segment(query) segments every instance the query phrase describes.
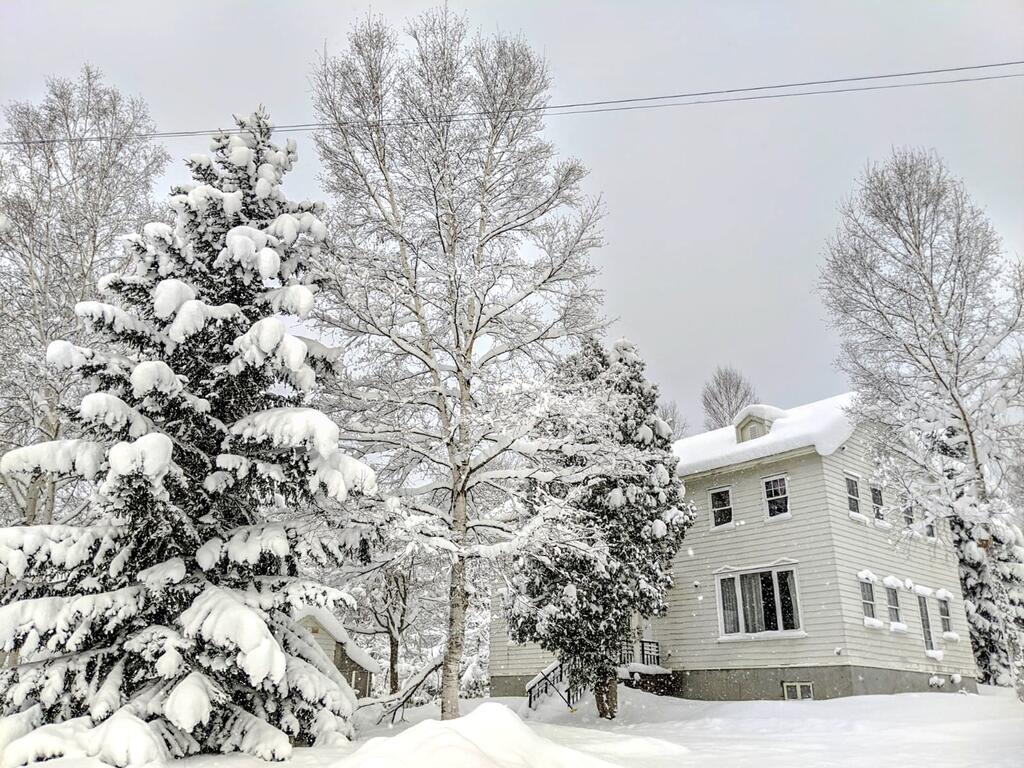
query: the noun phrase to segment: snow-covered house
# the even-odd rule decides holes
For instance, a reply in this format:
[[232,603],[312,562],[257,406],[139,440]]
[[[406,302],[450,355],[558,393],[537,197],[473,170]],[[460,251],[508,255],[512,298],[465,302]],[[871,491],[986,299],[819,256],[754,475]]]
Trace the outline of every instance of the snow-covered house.
[[[976,690],[976,676],[955,556],[945,525],[926,526],[919,520],[885,519],[886,489],[874,486],[865,442],[845,415],[849,394],[786,410],[758,404],[742,410],[731,426],[682,439],[675,446],[688,495],[698,514],[674,563],[675,586],[668,594],[668,613],[646,627],[638,653],[627,652],[623,661],[642,662],[663,673],[657,688],[690,699],[826,698],[858,694],[935,690]],[[490,667],[492,695],[522,695],[524,686],[552,661],[538,646],[510,644],[498,610],[492,628]]]
[[373,675],[380,674],[380,668],[368,653],[353,641],[339,620],[329,612],[321,608],[309,607],[294,615],[298,623],[310,632],[316,641],[350,684],[357,697],[366,697],[370,695]]

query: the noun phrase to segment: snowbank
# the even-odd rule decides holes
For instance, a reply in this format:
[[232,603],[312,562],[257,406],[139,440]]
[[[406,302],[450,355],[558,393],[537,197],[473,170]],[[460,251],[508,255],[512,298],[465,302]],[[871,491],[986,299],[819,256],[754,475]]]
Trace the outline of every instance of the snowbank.
[[679,459],[678,472],[683,475],[690,475],[737,463],[759,459],[800,448],[813,447],[821,455],[831,455],[853,434],[853,427],[845,412],[853,397],[852,392],[786,410],[764,405],[751,405],[736,416],[740,420],[752,415],[773,419],[769,433],[763,436],[737,443],[735,426],[730,426],[681,439],[674,444],[674,450]]
[[506,706],[489,701],[460,719],[448,721],[426,720],[392,737],[381,737],[370,740],[347,759],[338,764],[337,768],[479,768],[608,768],[614,764],[571,748],[539,735]]

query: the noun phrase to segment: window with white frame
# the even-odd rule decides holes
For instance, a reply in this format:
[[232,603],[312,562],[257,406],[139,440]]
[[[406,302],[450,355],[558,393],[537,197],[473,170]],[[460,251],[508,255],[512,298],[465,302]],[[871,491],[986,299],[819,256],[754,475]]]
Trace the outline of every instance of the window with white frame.
[[934,522],[934,519],[930,517],[926,517],[926,521],[924,531],[926,536],[932,538],[936,537],[936,530]]
[[790,513],[788,486],[788,479],[784,476],[763,479],[763,484],[768,516],[775,517]]
[[719,579],[720,604],[723,635],[746,634],[800,630],[800,622],[794,569],[789,566],[737,574],[723,575]]
[[860,584],[863,612],[865,617],[872,618],[876,618],[873,583],[861,580]]
[[888,607],[889,621],[896,623],[901,623],[901,612],[899,600],[899,595],[897,589],[890,587],[886,588]]
[[882,509],[883,505],[883,497],[881,488],[877,487],[871,487],[870,492],[871,492],[872,506],[873,512],[875,519],[881,520],[883,517]]
[[921,617],[922,629],[926,650],[934,650],[935,648],[931,628],[930,619],[926,597],[919,595],[918,600]]
[[856,514],[860,514],[859,482],[857,478],[852,476],[847,475],[845,479],[849,511]]
[[939,608],[939,612],[942,631],[945,632],[952,632],[952,624],[949,600],[943,599],[938,600]]
[[783,682],[784,699],[787,700],[813,699],[813,684],[809,682]]
[[733,520],[733,515],[731,499],[731,488],[719,488],[714,489],[709,492],[712,521],[712,527],[717,527],[730,524]]
[[915,517],[913,507],[908,506],[903,509],[903,515],[904,521],[907,527],[913,526],[915,521]]

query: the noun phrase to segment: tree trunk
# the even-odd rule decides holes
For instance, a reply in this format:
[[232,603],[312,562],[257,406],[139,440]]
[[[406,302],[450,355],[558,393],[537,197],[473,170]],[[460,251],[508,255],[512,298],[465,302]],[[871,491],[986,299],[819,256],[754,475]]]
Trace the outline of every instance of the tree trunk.
[[399,650],[399,638],[392,633],[389,637],[389,692],[394,695],[400,691],[398,672]]
[[595,683],[594,689],[596,706],[599,717],[603,719],[613,720],[616,716],[618,707],[617,692],[618,681],[615,673]]
[[[464,648],[465,634],[465,620],[468,599],[466,585],[465,560],[461,554],[457,554],[451,569],[447,641],[442,669],[441,692],[441,720],[447,720],[459,717],[459,672]],[[457,546],[461,547],[463,543],[467,519],[466,496],[464,491],[457,491],[453,502],[453,537]]]

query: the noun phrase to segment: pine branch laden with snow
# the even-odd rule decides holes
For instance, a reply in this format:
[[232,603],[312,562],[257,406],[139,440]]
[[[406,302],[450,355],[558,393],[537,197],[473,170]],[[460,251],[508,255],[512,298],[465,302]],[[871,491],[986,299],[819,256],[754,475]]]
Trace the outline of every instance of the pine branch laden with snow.
[[908,508],[918,517],[909,532],[920,534],[925,524],[945,519],[957,552],[973,647],[982,682],[1012,686],[1024,637],[1024,541],[1014,508],[1013,473],[1024,457],[1024,373],[1020,352],[1024,331],[1024,268],[1006,257],[993,227],[937,157],[919,150],[897,150],[889,161],[869,167],[857,193],[841,210],[841,221],[820,279],[823,296],[844,339],[840,362],[858,391],[850,415],[865,428],[873,445],[891,519],[901,523]]
[[[547,100],[549,78],[544,60],[521,40],[508,36],[474,37],[458,15],[444,8],[412,19],[408,27],[413,45],[406,47],[382,19],[369,18],[354,27],[347,52],[323,59],[314,77],[314,106],[325,127],[316,135],[339,228],[324,286],[334,298],[321,318],[344,344],[348,374],[332,394],[343,441],[356,445],[389,490],[401,492],[406,516],[402,533],[407,545],[435,556],[448,576],[446,634],[448,638],[442,678],[442,717],[456,717],[470,592],[473,561],[492,560],[521,545],[528,510],[524,480],[541,472],[580,473],[548,459],[563,449],[554,438],[541,447],[525,439],[542,419],[545,376],[580,337],[601,326],[589,255],[599,244],[600,205],[585,198],[580,186],[586,170],[575,160],[560,160],[543,136],[542,106]],[[452,122],[450,115],[468,111],[480,119]]]
[[548,428],[557,434],[565,431],[567,418],[580,418],[579,432],[595,442],[588,450],[565,456],[565,464],[578,467],[598,465],[600,470],[575,489],[557,480],[537,483],[538,498],[553,497],[561,499],[560,524],[575,523],[579,530],[592,531],[595,538],[588,546],[531,546],[514,556],[505,596],[510,636],[519,642],[537,642],[561,661],[573,686],[595,687],[601,717],[615,717],[615,681],[620,645],[637,639],[636,615],[642,620],[664,613],[666,592],[672,585],[671,564],[694,514],[684,499],[684,486],[675,469],[677,462],[671,448],[672,430],[657,414],[657,388],[644,377],[644,364],[634,346],[625,340],[616,343],[609,354],[593,339],[568,363],[558,384],[567,406]]
[[173,223],[152,222],[128,240],[132,269],[100,281],[105,300],[81,303],[75,312],[108,341],[87,349],[56,340],[46,354],[51,364],[77,376],[92,390],[71,413],[81,437],[18,448],[2,457],[0,468],[6,477],[73,475],[96,483],[85,525],[20,527],[0,529],[0,572],[7,586],[0,614],[0,650],[17,652],[17,664],[0,671],[0,709],[25,732],[5,748],[9,766],[60,755],[91,755],[115,765],[140,764],[202,752],[241,751],[266,759],[285,759],[293,742],[322,743],[349,735],[355,696],[337,670],[292,614],[304,605],[330,607],[343,594],[300,576],[301,556],[344,557],[343,549],[328,541],[306,540],[288,518],[328,501],[375,492],[375,475],[365,466],[338,451],[338,429],[323,413],[301,405],[317,380],[305,341],[289,333],[278,311],[308,312],[317,287],[310,271],[326,235],[317,204],[288,202],[279,185],[296,160],[295,145],[273,145],[268,117],[261,112],[237,120],[237,132],[213,137],[210,156],[193,156],[188,164],[196,181],[172,194]]

